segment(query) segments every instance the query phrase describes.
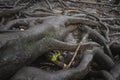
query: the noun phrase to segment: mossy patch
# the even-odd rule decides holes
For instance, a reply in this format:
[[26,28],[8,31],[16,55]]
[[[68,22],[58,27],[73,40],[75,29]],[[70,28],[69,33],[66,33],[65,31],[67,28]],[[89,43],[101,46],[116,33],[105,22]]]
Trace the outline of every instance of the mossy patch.
[[56,38],[57,36],[57,32],[53,31],[49,32],[46,34],[47,39],[48,38]]

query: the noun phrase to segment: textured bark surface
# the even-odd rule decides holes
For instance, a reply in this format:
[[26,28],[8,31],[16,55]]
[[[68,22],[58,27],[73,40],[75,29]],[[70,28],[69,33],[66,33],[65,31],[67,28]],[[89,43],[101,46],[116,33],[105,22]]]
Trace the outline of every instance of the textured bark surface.
[[[90,0],[92,1],[86,0],[87,1],[81,0],[0,0],[0,80],[10,80],[8,79],[15,80],[68,80],[72,79],[76,80],[80,79],[89,80],[97,80],[101,79],[108,80],[119,80],[120,74],[119,70],[120,54],[119,56],[120,48],[120,13],[118,9],[119,5],[118,6],[119,1],[117,0],[110,1],[104,0]],[[40,68],[36,68],[36,66],[30,66],[41,56],[46,55],[50,52],[55,50],[62,51],[66,51],[73,52],[77,49],[78,44],[86,35],[88,35],[86,39],[83,41],[76,57],[76,59],[79,62],[77,67],[72,67],[67,70],[59,69],[59,71],[51,72],[45,71]],[[71,33],[74,34],[73,38],[77,43],[73,43],[65,41],[66,36]],[[75,33],[78,36],[75,38]]]

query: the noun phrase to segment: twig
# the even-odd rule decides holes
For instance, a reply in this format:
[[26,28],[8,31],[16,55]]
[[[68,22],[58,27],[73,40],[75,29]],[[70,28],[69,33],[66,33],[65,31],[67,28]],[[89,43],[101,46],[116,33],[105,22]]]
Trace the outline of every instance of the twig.
[[68,69],[70,67],[76,56],[81,46],[81,45],[85,40],[88,36],[88,34],[87,34],[83,37],[82,42],[81,40],[72,58],[68,65],[64,68]]

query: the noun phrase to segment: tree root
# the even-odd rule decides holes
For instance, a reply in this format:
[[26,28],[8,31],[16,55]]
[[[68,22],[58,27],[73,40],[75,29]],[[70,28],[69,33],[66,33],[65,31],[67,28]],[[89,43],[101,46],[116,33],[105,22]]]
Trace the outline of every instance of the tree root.
[[[23,66],[27,64],[30,64],[32,62],[40,56],[46,52],[50,50],[67,50],[71,51],[76,49],[78,45],[79,44],[70,44],[60,41],[53,39],[48,38],[44,38],[39,41],[37,42],[27,42],[20,40],[22,41],[18,40],[20,41],[14,41],[14,44],[9,43],[6,45],[10,45],[2,48],[1,47],[1,52],[2,50],[0,57],[0,78],[3,78],[4,80],[3,76],[5,76],[5,78],[6,78],[10,76],[17,70]],[[82,45],[84,49],[85,48],[88,48],[86,47],[90,48],[91,45],[91,47],[95,46],[99,46],[98,44],[94,43],[87,43],[86,45],[86,43]],[[17,64],[18,64],[18,66],[14,65]],[[17,50],[16,48],[17,46]],[[18,52],[20,53],[17,53]]]
[[94,50],[95,56],[94,57],[94,61],[98,63],[99,64],[105,66],[103,68],[106,70],[111,70],[111,67],[112,69],[115,64],[111,58],[107,55],[105,54],[103,50],[98,48],[99,49]]
[[[51,80],[55,79],[53,80],[61,80],[70,78],[71,76],[75,76],[77,78],[82,78],[88,71],[89,67],[88,66],[91,61],[93,57],[93,55],[92,50],[87,50],[89,51],[85,51],[83,54],[83,58],[81,62],[77,68],[70,69],[66,70],[62,70],[51,73],[42,71],[40,69],[28,67],[24,68],[19,71],[18,72],[11,80],[24,79],[28,79],[27,75],[28,77],[29,75],[29,79],[32,80],[33,77],[37,79],[45,80],[49,80],[47,79]],[[34,73],[34,75],[30,76],[30,75]],[[42,75],[46,75],[46,77],[44,76]]]
[[104,70],[100,70],[102,71],[92,71],[89,73],[89,77],[99,78],[105,80],[116,80],[110,73]]
[[30,5],[29,4],[28,2],[25,6],[20,6],[14,7],[11,9],[4,9],[0,10],[0,17],[3,17],[4,16],[13,14],[17,13]]
[[[93,55],[98,55],[100,52],[100,54],[104,52],[98,51],[101,49],[99,48],[94,47],[92,50],[88,49],[85,50],[82,54],[83,56],[80,62],[80,63],[77,68],[74,68],[66,70],[62,70],[54,72],[50,73],[52,72],[48,72],[42,71],[39,69],[30,67],[26,67],[17,72],[12,78],[11,80],[23,79],[27,79],[30,78],[28,79],[32,80],[32,78],[38,79],[40,78],[42,80],[46,80],[50,79],[48,80],[54,80],[52,79],[57,80],[70,79],[72,76],[72,79],[82,79],[89,71],[89,66],[91,62],[94,57],[97,58],[97,57]],[[100,74],[102,74],[102,77],[108,80],[110,80],[108,79],[114,80],[114,79],[109,73],[105,71],[101,71]],[[104,58],[104,60],[102,57],[104,56],[100,57],[102,58],[103,62],[102,60],[103,63],[105,61],[106,63],[106,59],[108,61],[107,64],[108,62],[111,66],[111,60],[110,63],[109,62],[110,59],[106,58],[108,59]],[[30,76],[31,74],[35,74],[31,76]],[[112,66],[114,65],[112,62]],[[45,76],[42,75],[47,75]]]
[[[72,69],[63,71],[60,71],[57,73],[52,74],[53,77],[49,77],[51,74],[47,72],[43,72],[49,76],[45,78],[44,76],[42,77],[46,79],[46,80],[50,78],[52,80],[55,78],[54,80],[67,78],[71,76],[71,75],[75,76],[77,74],[79,77],[79,73],[84,76],[86,73],[84,75],[84,70],[88,69],[87,67],[90,63],[91,62],[93,57],[95,58],[94,60],[100,64],[104,64],[108,69],[104,68],[107,70],[109,70],[113,67],[114,63],[110,57],[103,53],[105,52],[101,50],[100,47],[103,46],[105,47],[105,51],[107,51],[111,57],[111,55],[109,51],[109,49],[107,45],[108,43],[106,39],[100,34],[96,31],[92,29],[90,27],[97,27],[101,27],[101,24],[98,22],[83,18],[73,17],[67,16],[63,16],[59,15],[61,16],[57,16],[41,17],[37,17],[21,19],[17,19],[9,22],[1,28],[2,33],[0,35],[0,51],[1,49],[0,56],[0,79],[4,79],[9,77],[11,76],[18,70],[24,66],[31,63],[35,60],[40,56],[44,54],[45,52],[53,50],[58,50],[73,51],[77,48],[78,44],[73,44],[67,43],[62,41],[65,35],[70,32],[76,29],[79,26],[73,27],[68,26],[71,25],[78,24],[87,25],[87,26],[83,27],[80,27],[82,31],[88,33],[90,38],[96,42],[86,42],[81,45],[82,46],[80,49],[82,53],[83,51],[83,56],[80,64],[76,69]],[[16,26],[26,26],[29,28],[24,31],[18,31],[4,32],[4,31],[11,30],[13,29],[11,28]],[[39,69],[35,69],[35,71],[38,70],[38,73],[35,72],[35,75],[39,75],[41,73]],[[34,70],[34,68],[33,67],[33,71],[30,71],[30,75],[31,75]],[[26,73],[29,73],[29,69],[28,71],[26,67]],[[92,49],[95,47],[100,48],[98,49]],[[21,76],[25,76],[21,73],[20,74]],[[56,74],[58,77],[58,78],[54,75]],[[87,27],[88,26],[91,26],[89,27]],[[27,74],[28,75],[29,77],[29,74]],[[33,76],[32,79],[34,76],[33,74]],[[39,76],[37,77],[40,78]],[[15,80],[17,79],[12,79]],[[64,71],[64,75],[63,73]]]
[[115,78],[119,79],[120,75],[120,63],[118,64],[117,64],[112,68],[110,72],[114,78]]
[[[109,56],[113,58],[112,54],[107,44],[108,43],[106,39],[100,34],[96,31],[90,28],[90,27],[85,26],[83,27],[79,27],[79,28],[85,32],[85,30],[87,34],[88,32],[89,37],[94,41],[100,44],[101,45],[103,45],[106,52]],[[81,29],[81,28],[82,28],[83,29]]]

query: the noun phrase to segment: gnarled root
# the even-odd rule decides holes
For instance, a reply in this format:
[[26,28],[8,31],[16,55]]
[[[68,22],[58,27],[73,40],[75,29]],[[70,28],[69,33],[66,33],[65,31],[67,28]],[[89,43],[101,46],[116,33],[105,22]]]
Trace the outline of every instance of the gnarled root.
[[[39,18],[34,18],[18,19],[10,22],[4,26],[5,28],[2,30],[9,30],[13,27],[17,25],[20,26],[26,26],[30,27],[26,30],[24,31],[18,31],[4,32],[0,34],[0,51],[1,49],[0,56],[0,79],[4,79],[9,77],[14,74],[17,70],[21,68],[27,64],[29,64],[42,55],[46,52],[50,50],[66,50],[73,51],[77,48],[78,44],[70,44],[60,41],[66,34],[67,33],[71,32],[71,31],[76,29],[76,27],[75,27],[71,29],[67,29],[70,27],[65,27],[72,24],[80,24],[92,26],[100,26],[100,24],[96,22],[86,19],[76,18],[78,17],[60,16],[49,16],[51,17]],[[106,40],[103,36],[99,34],[90,28],[86,28],[88,27],[84,28],[87,29],[90,36],[90,38],[92,38],[94,42],[91,42],[83,43],[81,49],[84,53],[83,54],[83,58],[78,68],[74,69],[64,71],[65,75],[68,76],[84,71],[92,59],[93,58],[89,56],[93,56],[96,58],[95,61],[101,64],[102,64],[103,61],[104,65],[106,65],[108,69],[112,69],[111,68],[114,64],[110,57],[104,54],[104,51],[98,50],[92,48],[96,47],[100,48],[100,44],[103,46],[105,47],[107,44]],[[60,71],[58,76],[62,76],[62,72]],[[87,51],[87,49],[90,49],[92,52]],[[66,78],[64,75],[63,77],[59,77],[62,78]],[[52,35],[51,37],[51,33],[56,35]],[[102,60],[102,62],[98,60],[98,59]],[[98,42],[99,44],[96,43],[95,42]],[[88,31],[92,30],[91,32]],[[99,40],[100,42],[96,41]],[[78,69],[80,70],[78,71],[77,69]],[[54,77],[55,79],[57,78],[55,77]],[[95,57],[94,55],[95,53]],[[17,63],[17,67],[16,65]]]
[[83,53],[83,57],[81,61],[81,62],[77,68],[70,69],[66,70],[62,70],[58,71],[52,73],[43,71],[39,69],[31,67],[26,67],[17,72],[16,75],[15,74],[11,80],[17,80],[20,79],[18,80],[27,79],[29,78],[29,80],[33,80],[34,78],[40,80],[49,80],[47,79],[52,80],[61,80],[70,78],[72,76],[76,78],[81,78],[86,74],[88,73],[89,65],[92,60],[93,56],[92,50],[88,50]]
[[95,55],[94,56],[94,61],[101,65],[103,65],[103,68],[106,70],[111,70],[111,69],[115,64],[111,58],[109,56],[105,54],[103,50],[99,48],[95,49],[97,50],[94,50]]
[[[96,56],[102,55],[100,54],[104,52],[101,52],[100,48],[94,47],[96,48],[94,48],[91,50],[88,49],[83,52],[82,55],[83,55],[81,60],[80,63],[77,68],[73,68],[66,70],[62,70],[54,72],[49,72],[43,71],[39,69],[31,67],[26,67],[17,72],[12,78],[11,80],[15,80],[20,79],[20,80],[24,79],[28,79],[29,78],[30,80],[35,79],[33,78],[40,80],[38,79],[45,80],[49,80],[47,79],[52,80],[54,80],[52,79],[57,80],[70,79],[72,76],[72,80],[73,78],[78,79],[82,79],[89,71],[89,67],[91,62],[93,58],[99,58],[95,56],[98,55]],[[115,80],[111,75],[111,74],[106,71],[102,71],[96,74],[103,74],[98,76],[101,77],[107,80],[112,79],[110,80]],[[109,68],[113,67],[114,64],[115,63],[108,58],[106,59],[107,58],[102,58],[104,56],[101,56],[101,61],[102,59],[103,61],[101,62],[104,62],[106,66],[110,67]],[[44,76],[45,75],[47,76]]]
[[120,63],[118,64],[117,64],[112,68],[110,72],[114,78],[119,79],[120,75]]
[[[8,48],[4,48],[3,46],[2,51],[2,52],[0,56],[0,78],[3,79],[9,77],[20,68],[26,65],[26,64],[30,64],[32,62],[40,56],[46,52],[50,50],[66,50],[73,51],[77,48],[78,44],[72,44],[64,42],[54,39],[46,38],[44,38],[36,42],[31,42],[19,41],[21,40],[17,41],[14,41],[14,44],[9,43],[6,45],[10,45],[6,47]],[[88,46],[88,48],[96,46],[96,47],[99,46],[97,43],[91,42],[86,43],[82,44],[82,48],[87,48]],[[17,67],[16,65],[17,63]]]
[[79,27],[79,29],[87,33],[88,33],[89,37],[89,38],[103,46],[104,46],[105,53],[106,53],[111,57],[113,58],[113,56],[110,49],[109,50],[109,46],[107,44],[108,42],[107,41],[101,34],[87,26],[82,26],[84,27]]
[[108,80],[116,80],[110,73],[104,70],[100,70],[102,71],[90,71],[88,75],[90,77],[94,77],[96,79],[101,78],[99,79]]

